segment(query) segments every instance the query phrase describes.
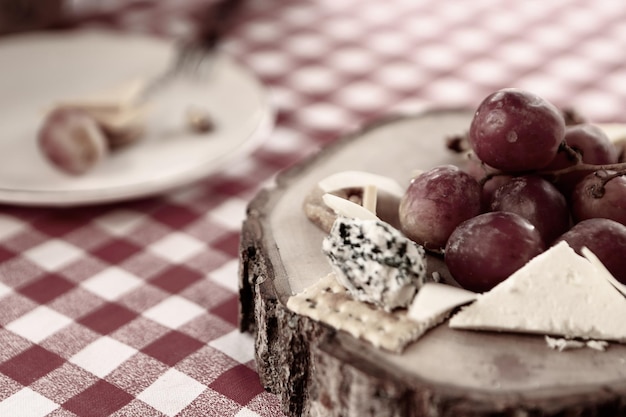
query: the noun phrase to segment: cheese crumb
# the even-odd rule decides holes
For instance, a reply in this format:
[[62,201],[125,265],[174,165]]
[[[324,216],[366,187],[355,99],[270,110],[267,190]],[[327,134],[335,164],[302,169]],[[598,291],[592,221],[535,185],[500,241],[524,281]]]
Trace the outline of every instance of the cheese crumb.
[[591,340],[585,341],[568,339],[564,338],[556,338],[545,335],[545,340],[549,348],[562,352],[566,350],[585,348],[585,347],[596,350],[604,352],[608,348],[609,344],[607,341],[601,340]]
[[554,338],[546,335],[545,340],[549,348],[562,352],[566,350],[577,349],[585,347],[586,345],[584,342],[580,341],[562,338]]

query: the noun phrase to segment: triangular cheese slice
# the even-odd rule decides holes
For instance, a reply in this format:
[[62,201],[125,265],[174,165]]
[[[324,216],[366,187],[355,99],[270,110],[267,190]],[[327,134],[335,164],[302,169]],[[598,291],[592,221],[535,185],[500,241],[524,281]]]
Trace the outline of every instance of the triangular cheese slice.
[[451,318],[449,323],[451,328],[546,334],[572,338],[594,339],[626,342],[626,300],[590,261],[580,256],[565,242],[560,243],[534,258],[507,279],[488,292],[480,295],[476,301]]
[[440,322],[453,310],[462,305],[470,303],[476,299],[477,294],[461,288],[445,284],[428,282],[421,286],[408,311],[408,317],[419,322]]

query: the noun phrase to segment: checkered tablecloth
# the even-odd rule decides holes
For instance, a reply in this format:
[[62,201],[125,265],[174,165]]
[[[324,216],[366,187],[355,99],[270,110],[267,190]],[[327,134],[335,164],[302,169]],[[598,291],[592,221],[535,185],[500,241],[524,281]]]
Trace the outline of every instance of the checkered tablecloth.
[[[222,48],[255,73],[269,89],[277,112],[277,127],[260,148],[245,160],[236,161],[222,173],[158,198],[106,206],[74,209],[0,208],[0,416],[214,416],[265,417],[281,415],[279,401],[261,387],[255,370],[252,338],[237,329],[238,234],[248,200],[280,170],[315,152],[318,148],[362,124],[389,113],[420,111],[432,107],[476,106],[483,97],[497,88],[513,86],[529,89],[562,106],[574,106],[593,121],[626,121],[626,5],[616,0],[533,0],[513,2],[504,0],[249,0]],[[120,13],[111,12],[123,2],[102,2],[108,13],[89,24],[117,26],[124,30],[173,35],[189,32],[199,0],[139,2]]]

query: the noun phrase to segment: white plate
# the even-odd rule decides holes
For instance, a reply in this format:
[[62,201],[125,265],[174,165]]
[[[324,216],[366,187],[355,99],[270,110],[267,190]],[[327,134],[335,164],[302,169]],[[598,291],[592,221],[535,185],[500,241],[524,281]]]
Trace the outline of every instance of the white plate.
[[[273,123],[273,116],[266,90],[250,73],[223,55],[219,55],[210,73],[200,82],[167,84],[152,100],[147,132],[141,142],[111,154],[107,159],[83,176],[67,175],[50,165],[37,148],[36,136],[45,110],[59,100],[86,95],[138,79],[152,79],[166,69],[174,52],[174,43],[165,40],[142,36],[98,31],[73,32],[45,34],[37,33],[6,38],[0,43],[0,202],[18,205],[65,206],[107,203],[159,194],[210,175],[257,147],[268,135]],[[216,125],[215,132],[203,135],[194,134],[185,129],[184,114],[190,105],[201,106],[208,110]]]

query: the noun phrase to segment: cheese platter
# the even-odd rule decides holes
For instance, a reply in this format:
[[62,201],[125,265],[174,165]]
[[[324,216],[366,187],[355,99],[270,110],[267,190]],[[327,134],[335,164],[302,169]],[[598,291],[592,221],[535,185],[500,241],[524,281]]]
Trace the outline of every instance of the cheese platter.
[[[366,172],[392,180],[406,190],[416,170],[427,170],[444,165],[463,165],[463,156],[450,150],[445,139],[467,132],[475,112],[464,109],[433,110],[419,115],[390,117],[333,143],[308,160],[280,174],[274,187],[262,191],[249,205],[240,243],[240,329],[255,334],[257,368],[263,385],[281,398],[284,412],[290,416],[545,416],[620,415],[626,411],[626,346],[614,327],[604,333],[583,334],[583,341],[570,338],[551,315],[557,310],[567,317],[582,306],[570,302],[555,279],[541,285],[529,284],[527,279],[555,262],[570,266],[569,275],[576,275],[576,262],[581,262],[600,279],[605,270],[593,269],[588,258],[574,253],[566,244],[557,245],[537,257],[534,267],[519,279],[528,289],[532,307],[557,306],[543,314],[522,311],[524,326],[536,324],[536,332],[517,332],[512,318],[501,312],[510,310],[511,300],[475,294],[460,288],[439,253],[425,252],[425,274],[432,282],[422,282],[414,301],[421,297],[435,305],[413,305],[402,311],[359,310],[344,286],[332,278],[334,269],[323,249],[333,222],[313,221],[303,211],[311,191],[339,172]],[[604,280],[611,299],[622,301],[623,296]],[[483,315],[502,319],[494,324],[478,323]],[[615,317],[600,316],[598,322],[616,323]],[[598,304],[604,303],[604,295],[588,300]],[[361,322],[378,323],[375,332]],[[461,310],[448,322],[449,313]],[[588,304],[589,311],[603,310]],[[594,324],[585,323],[586,329],[594,329]],[[415,317],[428,317],[427,324]]]

